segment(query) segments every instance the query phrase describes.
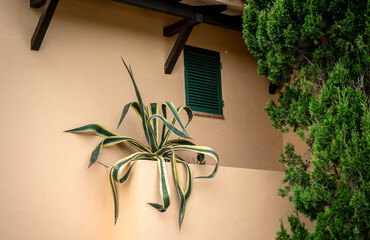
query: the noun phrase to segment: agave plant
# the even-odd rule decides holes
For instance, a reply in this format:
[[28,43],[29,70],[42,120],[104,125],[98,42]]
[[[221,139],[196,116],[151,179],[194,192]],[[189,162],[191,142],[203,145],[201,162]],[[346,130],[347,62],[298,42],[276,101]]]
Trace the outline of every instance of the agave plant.
[[[170,204],[170,190],[165,162],[170,162],[172,167],[172,172],[177,189],[180,201],[179,220],[178,218],[180,230],[184,217],[186,206],[192,190],[192,184],[193,176],[189,163],[175,153],[177,151],[190,151],[198,154],[197,158],[200,163],[204,163],[204,154],[212,157],[216,162],[213,172],[207,176],[200,176],[195,178],[210,178],[214,177],[217,171],[219,163],[219,158],[215,151],[208,147],[202,146],[198,146],[186,139],[191,139],[187,133],[186,128],[193,119],[193,115],[192,111],[189,107],[183,106],[176,108],[172,102],[166,102],[160,105],[162,114],[161,116],[158,103],[152,103],[145,107],[142,100],[140,93],[135,81],[131,67],[122,59],[132,81],[138,101],[129,103],[124,106],[122,114],[118,124],[118,129],[125,117],[128,111],[132,108],[140,118],[147,143],[147,145],[133,138],[116,134],[102,126],[97,124],[91,124],[65,131],[67,132],[78,133],[92,132],[103,138],[91,155],[89,167],[97,161],[102,148],[111,146],[123,143],[127,143],[139,151],[119,160],[111,166],[105,164],[101,164],[110,168],[109,177],[114,200],[115,212],[115,225],[117,221],[119,205],[118,201],[116,183],[122,184],[126,182],[135,163],[140,160],[152,161],[156,161],[158,166],[160,192],[162,203],[148,203],[161,212],[165,212]],[[182,186],[179,175],[177,164],[181,164],[185,166],[187,178],[187,185],[186,189]],[[187,124],[184,124],[179,114],[181,111],[185,111],[188,117]],[[179,137],[178,139],[168,140],[171,133]],[[167,116],[167,109],[171,112],[172,117]],[[159,123],[163,126],[159,129]],[[178,127],[174,126],[178,122]]]

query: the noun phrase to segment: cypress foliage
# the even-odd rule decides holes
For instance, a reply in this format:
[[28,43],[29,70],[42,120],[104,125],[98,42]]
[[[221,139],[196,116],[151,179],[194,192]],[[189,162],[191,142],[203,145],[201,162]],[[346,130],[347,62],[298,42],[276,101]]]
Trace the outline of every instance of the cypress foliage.
[[[277,103],[270,101],[265,109],[274,127],[285,133],[290,129],[297,133],[310,149],[303,155],[295,153],[293,144],[287,144],[280,160],[283,164],[285,175],[282,180],[285,185],[279,191],[280,196],[289,198],[294,204],[294,212],[288,219],[290,231],[282,223],[275,239],[370,239],[370,116],[369,105],[370,83],[369,28],[370,2],[365,0],[247,0],[243,17],[243,33],[245,41],[252,54],[258,58],[258,72],[276,84],[285,84],[285,90],[280,93]],[[316,223],[314,230],[309,232],[299,217],[298,212]]]

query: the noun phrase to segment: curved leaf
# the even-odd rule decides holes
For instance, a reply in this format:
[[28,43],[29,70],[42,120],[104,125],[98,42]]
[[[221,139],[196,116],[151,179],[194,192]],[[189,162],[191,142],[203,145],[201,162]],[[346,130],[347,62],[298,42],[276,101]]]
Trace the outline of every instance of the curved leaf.
[[[155,141],[157,149],[158,147],[158,142],[159,138],[158,129],[158,121],[157,119],[153,119],[153,120],[149,122],[149,127],[150,131],[154,136]],[[156,103],[150,103],[148,107],[148,112],[150,117],[151,116],[157,114],[158,114],[159,110],[158,104]]]
[[106,147],[118,144],[124,142],[126,142],[135,148],[141,151],[146,152],[150,152],[150,149],[139,141],[133,138],[125,136],[114,136],[104,139],[103,142],[104,142],[103,147]]
[[172,112],[173,116],[179,124],[181,128],[182,128],[185,133],[186,133],[186,129],[178,112],[173,103],[169,102],[165,102],[165,106],[166,104],[167,106],[170,110]]
[[[148,111],[150,117],[152,115],[158,114],[159,110],[158,105],[157,103],[150,103],[148,107]],[[157,138],[158,123],[157,119],[154,119],[151,123],[152,129],[153,127],[153,132]]]
[[133,73],[131,67],[132,66],[127,66],[127,65],[122,57],[121,56],[122,61],[128,72],[132,81],[138,101],[140,110],[140,114],[142,122],[142,124],[145,136],[150,146],[152,146],[151,140],[150,140],[148,131],[147,126],[148,117],[148,113],[147,113],[142,100],[139,90],[134,79]]
[[104,141],[102,141],[102,143],[101,141],[92,153],[90,158],[90,162],[88,168],[96,162],[100,154]]
[[155,161],[154,159],[150,158],[148,158],[144,157],[143,159],[139,159],[135,161],[134,160],[125,174],[120,180],[119,178],[119,183],[123,184],[124,183],[127,181],[132,169],[133,169],[134,166],[137,161],[144,160],[148,160]]
[[134,86],[135,92],[140,106],[144,106],[143,103],[139,90],[134,79],[133,73],[131,67],[131,65],[129,68],[123,58],[121,56],[121,59],[129,74],[131,79]]
[[[174,146],[185,145],[191,145],[195,146],[197,145],[192,142],[184,139],[175,139],[167,141],[164,145],[164,147]],[[198,153],[197,157],[198,163],[202,165],[205,164],[204,158],[205,158],[204,154],[200,153]],[[177,155],[176,157],[178,157]]]
[[113,171],[113,177],[115,181],[119,182],[119,178],[124,170],[128,164],[137,160],[150,158],[155,159],[155,154],[148,153],[144,152],[136,152],[117,161],[113,166],[114,170]]
[[98,145],[91,155],[89,167],[94,164],[97,160],[103,147],[106,147],[118,144],[124,142],[126,142],[135,148],[143,152],[150,152],[150,149],[148,148],[137,140],[133,138],[124,136],[113,136],[105,139],[101,142]]
[[[175,108],[173,104],[169,102],[165,102],[167,103],[162,104],[162,111],[163,115],[167,120],[167,116],[166,107],[168,106],[173,114],[174,116],[172,119],[171,123],[173,126],[176,122],[178,118],[179,119],[181,120],[179,123],[181,127],[182,126],[186,133],[186,128],[193,118],[193,113],[191,109],[189,107],[185,106],[181,106],[175,110]],[[159,148],[162,148],[165,144],[170,134],[170,132],[168,129],[166,132],[166,126],[164,125],[162,129],[162,133],[161,142],[159,146]],[[179,114],[182,111],[180,110],[185,110],[188,116],[188,121],[185,127],[180,117]]]
[[116,224],[118,218],[119,206],[117,190],[115,184],[113,177],[113,170],[114,168],[112,167],[109,174],[110,183],[113,195],[114,205],[114,213],[115,219],[114,224]]
[[[131,171],[133,166],[134,162],[141,159],[147,159],[152,158],[156,155],[146,153],[138,152],[137,152],[119,160],[112,166],[109,175],[110,179],[110,183],[113,195],[114,201],[115,223],[116,224],[118,217],[118,212],[119,206],[117,190],[114,181],[122,183],[126,182]],[[125,168],[131,161],[132,163],[125,175],[120,179],[119,178],[122,172]]]
[[[163,124],[162,129],[161,137],[161,141],[159,147],[160,148],[162,148],[165,142],[165,137],[167,132],[167,128],[165,124]],[[167,113],[166,108],[168,107],[164,104],[161,105],[163,117],[166,119],[167,119]],[[172,122],[173,125],[175,120],[175,119],[173,119]]]
[[[158,120],[154,118],[151,122],[148,118],[147,125],[147,127],[149,135],[149,138],[151,143],[150,148],[151,146],[151,151],[154,152],[158,150],[158,135],[157,131],[158,127]],[[158,105],[155,103],[150,103],[148,107],[148,115],[149,117],[153,115],[153,114],[157,114],[158,110]]]
[[148,122],[156,118],[160,119],[167,127],[169,130],[175,134],[180,137],[191,139],[190,137],[186,132],[186,131],[183,132],[177,128],[172,124],[167,121],[163,116],[156,114],[158,115],[152,115],[148,120]]
[[188,201],[192,190],[192,182],[193,178],[192,175],[192,171],[188,163],[186,162],[180,162],[186,167],[187,171],[187,188],[185,192],[185,202],[181,205],[179,213],[179,226],[181,231],[181,228],[182,224],[185,214],[185,212]]
[[185,110],[188,116],[188,121],[186,125],[185,124],[185,129],[188,126],[193,119],[193,111],[187,106],[180,106],[177,110],[178,114],[179,112],[180,114],[181,110]]
[[130,103],[125,105],[122,112],[117,128],[117,130],[124,119],[130,108],[130,107],[133,108],[140,118],[141,118],[140,111],[140,107],[138,102],[132,102]]
[[161,156],[157,156],[157,161],[159,176],[159,182],[162,205],[155,203],[149,203],[150,205],[154,207],[161,212],[165,212],[169,206],[170,204],[170,191],[167,174],[165,161],[163,157]]
[[125,175],[120,179],[119,180],[120,183],[122,184],[126,182],[130,174],[132,169],[136,162],[133,162],[130,166]]
[[166,211],[161,204],[153,203],[147,203],[150,205],[155,208],[160,212],[165,212]]
[[218,169],[219,163],[219,158],[216,152],[212,149],[208,147],[202,146],[182,145],[178,146],[175,146],[162,148],[154,154],[161,155],[171,152],[171,148],[175,151],[179,150],[186,151],[190,151],[198,153],[207,155],[212,157],[215,161],[216,162],[215,167],[213,171],[210,175],[197,177],[195,178],[213,178],[216,174]]
[[78,128],[64,131],[66,132],[79,133],[92,132],[99,136],[106,138],[108,137],[115,136],[117,135],[108,130],[100,125],[96,124],[89,124]]
[[175,139],[167,141],[164,145],[164,147],[179,145],[194,145],[194,146],[196,145],[192,142],[188,140],[182,139]]
[[[186,127],[193,117],[191,109],[187,107],[180,107],[177,109],[175,109],[175,107],[172,102],[167,102],[163,104],[162,105],[162,112],[164,108],[165,109],[166,109],[163,105],[168,107],[172,113],[173,115],[173,117],[171,123],[173,125],[178,121],[180,126],[187,135],[188,135],[186,131]],[[186,110],[188,114],[188,122],[186,126],[185,127],[179,115],[179,113],[182,109]],[[167,140],[169,136],[171,131],[167,130],[167,131],[162,132],[162,135],[160,147],[163,147],[164,144]],[[189,110],[191,111],[191,115],[190,116],[188,112]],[[164,130],[166,129],[164,128],[163,128]]]
[[[185,214],[186,206],[191,193],[192,187],[192,172],[190,167],[189,164],[184,161],[178,159],[175,155],[173,149],[171,149],[171,155],[170,159],[174,178],[174,181],[176,185],[180,201],[179,220],[179,227],[181,231],[181,227]],[[187,188],[185,192],[184,192],[179,175],[176,161],[178,161],[183,164],[186,168],[187,174]]]

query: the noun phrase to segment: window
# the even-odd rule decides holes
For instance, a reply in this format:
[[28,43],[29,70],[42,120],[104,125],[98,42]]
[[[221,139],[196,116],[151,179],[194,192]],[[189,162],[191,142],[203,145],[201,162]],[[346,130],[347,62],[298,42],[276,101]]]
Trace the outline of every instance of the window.
[[190,46],[185,46],[184,51],[185,75],[186,103],[193,111],[197,112],[208,113],[207,116],[219,115],[223,116],[223,105],[221,85],[221,75],[220,71],[221,67],[220,60],[220,56],[218,52],[203,49]]

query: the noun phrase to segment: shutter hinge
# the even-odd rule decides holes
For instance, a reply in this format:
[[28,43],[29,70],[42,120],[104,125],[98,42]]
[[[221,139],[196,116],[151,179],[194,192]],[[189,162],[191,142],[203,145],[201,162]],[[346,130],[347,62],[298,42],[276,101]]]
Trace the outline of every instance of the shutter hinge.
[[224,100],[222,100],[222,101],[221,104],[222,102],[222,107],[224,107]]
[[220,70],[222,70],[222,62],[220,62]]

